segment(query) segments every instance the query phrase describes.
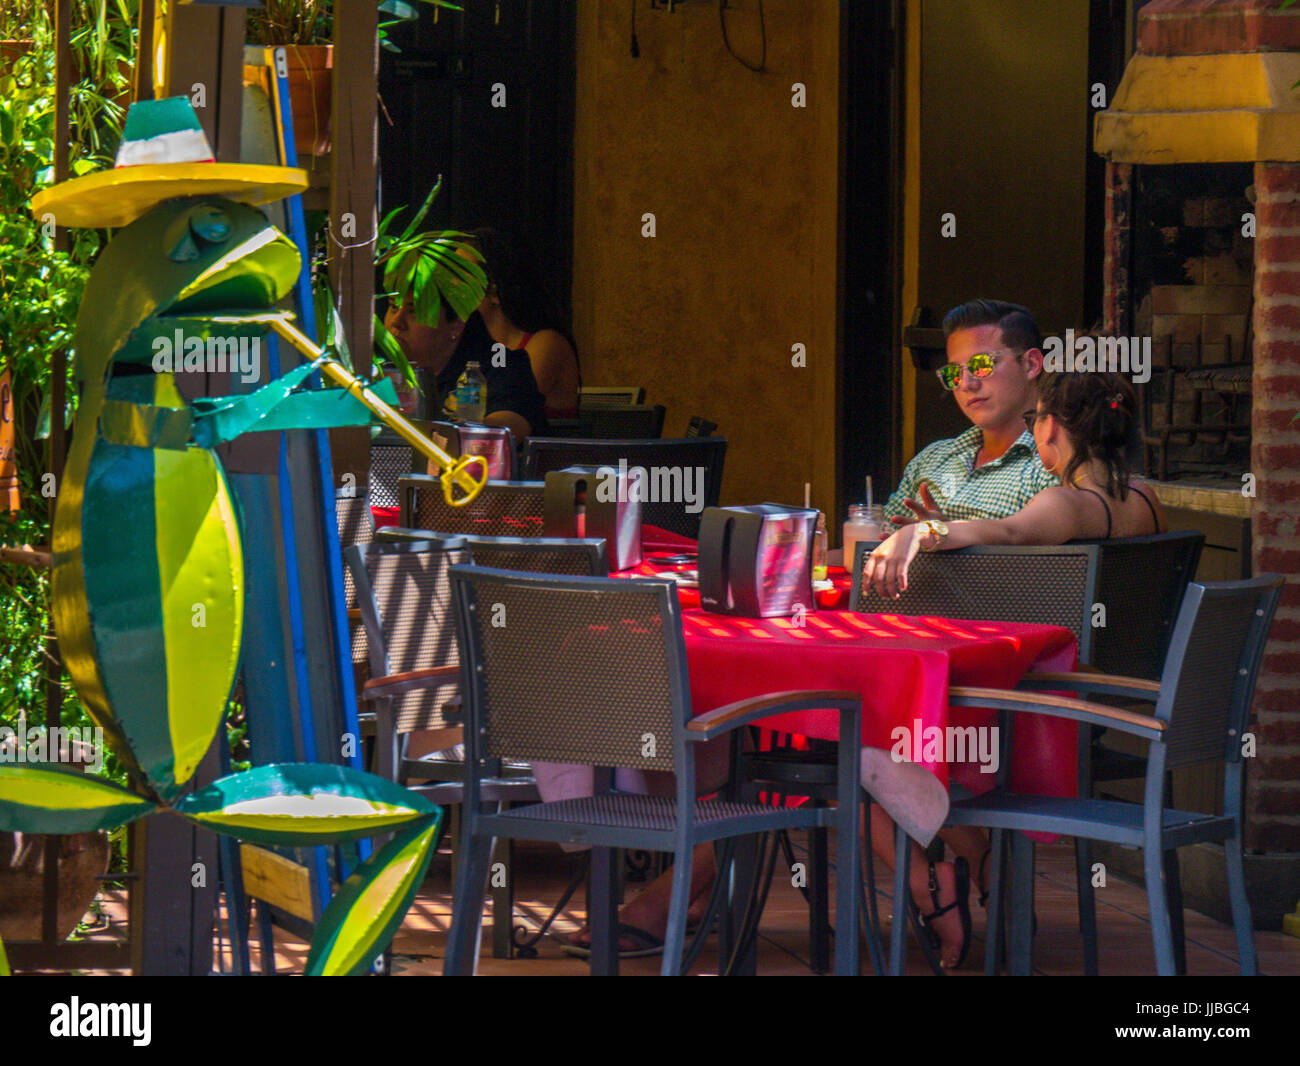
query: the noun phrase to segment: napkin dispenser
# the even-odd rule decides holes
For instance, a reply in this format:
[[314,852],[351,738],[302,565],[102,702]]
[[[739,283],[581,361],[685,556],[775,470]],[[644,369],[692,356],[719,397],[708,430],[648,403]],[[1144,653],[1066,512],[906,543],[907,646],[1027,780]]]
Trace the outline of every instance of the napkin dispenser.
[[[481,455],[488,461],[488,479],[493,480],[513,480],[515,476],[515,462],[516,450],[513,434],[509,428],[476,424],[435,421],[430,424],[430,438],[455,459],[467,455]],[[437,475],[441,471],[430,469],[430,474]],[[431,460],[430,467],[435,465]]]
[[791,616],[798,607],[815,611],[811,570],[817,511],[774,504],[706,508],[702,514],[699,541],[699,587],[702,608],[710,612],[753,617]]
[[625,570],[642,562],[641,526],[641,493],[628,491],[630,478],[638,474],[625,468],[575,466],[546,473],[543,501],[543,535],[549,537],[603,537],[606,542],[610,572]]

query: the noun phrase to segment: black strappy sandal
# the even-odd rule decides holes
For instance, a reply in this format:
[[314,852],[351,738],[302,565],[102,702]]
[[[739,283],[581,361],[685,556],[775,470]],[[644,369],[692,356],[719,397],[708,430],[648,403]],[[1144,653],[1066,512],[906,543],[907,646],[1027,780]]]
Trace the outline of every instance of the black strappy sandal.
[[930,914],[919,915],[921,933],[928,938],[931,949],[941,959],[941,940],[937,933],[929,927],[930,922],[956,908],[961,919],[962,937],[960,954],[952,969],[958,969],[966,960],[972,940],[972,922],[969,904],[970,876],[969,865],[964,857],[958,857],[954,864],[956,879],[956,900],[944,907],[939,904],[939,889],[934,862],[929,863],[929,874],[928,889],[934,909]]
[[[986,876],[986,871],[991,854],[991,847],[987,847],[981,856],[978,865],[976,881],[977,887],[982,884],[987,884]],[[990,893],[988,889],[981,889],[979,896],[979,904],[982,908],[987,909],[988,901],[990,897]]]

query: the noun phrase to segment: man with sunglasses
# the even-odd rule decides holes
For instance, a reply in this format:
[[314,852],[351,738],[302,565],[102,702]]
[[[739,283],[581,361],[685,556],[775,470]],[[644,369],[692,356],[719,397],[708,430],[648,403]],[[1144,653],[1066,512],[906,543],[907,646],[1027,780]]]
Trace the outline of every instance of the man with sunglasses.
[[539,390],[526,352],[517,349],[494,353],[493,341],[477,311],[465,323],[453,317],[445,304],[440,309],[438,326],[433,327],[417,322],[409,295],[404,302],[391,301],[384,323],[416,371],[422,393],[417,413],[420,418],[443,419],[445,401],[471,358],[478,361],[487,383],[485,424],[510,428],[517,442],[531,435],[545,434],[547,427],[543,396]]
[[957,437],[932,443],[910,461],[898,487],[883,508],[894,526],[929,520],[939,521],[1006,517],[1021,509],[1037,493],[1060,482],[1039,463],[1032,434],[1026,431],[1023,414],[1036,406],[1036,380],[1043,371],[1042,336],[1029,310],[1011,303],[978,299],[951,309],[943,320],[948,362],[936,372],[973,426]]

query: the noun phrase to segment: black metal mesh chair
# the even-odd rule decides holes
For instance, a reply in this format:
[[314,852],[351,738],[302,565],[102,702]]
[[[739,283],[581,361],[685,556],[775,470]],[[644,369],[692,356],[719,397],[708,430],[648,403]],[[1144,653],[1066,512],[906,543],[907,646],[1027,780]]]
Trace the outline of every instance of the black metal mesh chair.
[[[365,495],[346,494],[348,490],[337,490],[335,504],[340,547],[342,551],[353,545],[366,545],[374,541],[375,529],[368,499]],[[346,607],[351,627],[351,647],[354,675],[360,685],[368,676],[368,655],[364,629],[357,604],[355,584],[350,567],[345,565],[343,571]]]
[[443,706],[459,693],[459,655],[452,618],[449,567],[471,559],[461,540],[358,544],[346,549],[345,557],[356,586],[358,603],[367,636],[371,678],[365,685],[362,695],[375,713],[377,726],[375,772],[391,780],[404,781],[406,776],[401,755],[402,738],[417,730],[443,728],[460,723],[448,721]]
[[[463,747],[459,744],[418,759],[408,757],[408,740],[414,731],[459,726],[459,654],[451,608],[450,566],[471,560],[463,540],[451,537],[353,546],[344,553],[358,591],[358,600],[369,638],[371,680],[364,685],[363,696],[376,718],[375,772],[405,785],[412,779],[434,783],[415,787],[452,811],[451,829],[459,857],[465,773]],[[480,801],[494,803],[533,802],[540,798],[529,766],[503,763],[480,791]],[[509,882],[494,886],[493,954],[509,958],[512,943],[513,891]]]
[[[637,848],[674,853],[674,872],[662,974],[681,972],[693,848],[700,843],[789,827],[836,826],[842,854],[837,899],[836,971],[857,972],[858,823],[860,696],[856,693],[783,693],[735,704],[692,718],[680,607],[673,582],[530,576],[508,571],[458,566],[451,570],[461,637],[469,776],[466,789],[466,859],[459,868],[444,973],[467,974],[475,956],[492,839],[498,837],[590,844],[592,848],[592,972],[617,973],[616,910],[612,890],[614,848]],[[696,802],[693,745],[784,709],[838,708],[842,735],[838,808],[785,810],[727,801]],[[476,801],[481,779],[496,761],[507,757],[590,764],[598,767],[595,796],[527,806],[496,814],[482,814]],[[609,790],[614,767],[671,771],[677,774],[676,799],[623,794]]]
[[[1268,631],[1284,585],[1281,576],[1268,575],[1252,580],[1188,586],[1160,681],[1091,673],[1028,675],[1019,688],[1118,696],[1155,704],[1147,715],[1082,699],[1045,696],[1028,691],[953,688],[949,696],[954,704],[999,708],[1003,755],[997,789],[953,804],[948,824],[990,827],[994,830],[992,876],[999,879],[1006,831],[1014,830],[1011,840],[1012,881],[1010,966],[1012,973],[1029,974],[1032,968],[1033,844],[1022,832],[1060,833],[1144,849],[1145,879],[1157,970],[1163,976],[1178,972],[1166,880],[1171,865],[1166,857],[1179,847],[1199,842],[1223,842],[1231,908],[1242,974],[1255,974],[1257,966],[1242,864],[1242,824],[1244,781],[1242,742]],[[1013,712],[1053,715],[1129,733],[1150,741],[1143,802],[1027,796],[1010,792],[1006,786]],[[1164,804],[1166,770],[1204,763],[1224,759],[1224,800],[1219,812],[1204,813],[1175,810]],[[996,928],[1002,901],[993,884],[989,923]],[[991,937],[986,958],[986,973],[996,972],[997,959]]]
[[[532,437],[525,443],[521,465],[525,478],[543,479],[546,473],[572,466],[606,466],[617,469],[621,460],[629,467],[641,467],[652,475],[647,491],[653,487],[655,496],[670,498],[641,504],[643,523],[698,539],[702,508],[718,505],[727,445],[726,438],[713,436],[666,439],[615,440],[579,440]],[[693,501],[684,499],[686,487],[694,489],[697,499]]]
[[[1205,536],[1198,532],[1175,532],[1096,542],[1100,549],[1096,602],[1105,610],[1104,625],[1095,626],[1088,665],[1104,673],[1154,680],[1161,676],[1175,625],[1188,584],[1195,575]],[[1080,796],[1091,796],[1096,783],[1142,778],[1146,772],[1146,757],[1106,746],[1102,727],[1080,728],[1079,755]],[[1091,841],[1081,837],[1076,840],[1081,927],[1084,935],[1086,976],[1097,974],[1095,902],[1091,878]],[[1167,853],[1166,875],[1179,973],[1185,971],[1185,944],[1176,851]],[[1166,804],[1173,806],[1172,777],[1166,779]]]
[[382,433],[371,442],[368,498],[371,505],[388,508],[399,506],[398,485],[400,478],[416,470],[412,446],[394,433]]
[[[480,537],[466,536],[457,538],[469,551],[474,565],[513,570],[582,576],[606,576],[609,570],[605,538],[568,538]],[[412,530],[399,527],[386,527],[377,534],[379,542],[414,541],[425,540],[437,535],[424,530]]]
[[645,439],[661,437],[667,409],[662,405],[640,405],[579,405],[579,420],[583,435],[595,439]]
[[[977,546],[959,550],[917,554],[909,571],[908,588],[898,599],[887,599],[864,585],[865,558],[878,542],[858,542],[853,564],[854,611],[1054,625],[1070,629],[1077,639],[1079,661],[1089,662],[1095,630],[1092,625],[1100,561],[1100,548],[1096,545],[1027,546]],[[1087,921],[1083,871],[1089,867],[1081,866],[1079,880],[1081,925]],[[893,969],[900,972],[902,943],[901,937],[892,943]],[[936,973],[941,971],[937,960],[927,952],[927,958]],[[905,893],[910,915],[914,918],[910,892]],[[902,923],[894,925],[896,937]]]
[[862,612],[1053,625],[1069,628],[1078,640],[1080,662],[1089,662],[1093,639],[1092,608],[1096,600],[1099,548],[1093,545],[1029,546],[977,546],[959,550],[918,554],[910,567],[907,590],[897,599],[889,599],[864,586],[865,558],[877,543],[858,542],[853,563],[854,610]]
[[444,498],[440,477],[414,473],[399,480],[400,524],[403,528],[435,531],[439,533],[484,536],[530,537],[542,535],[544,488],[543,481],[489,481],[468,505],[451,507]]
[[579,389],[579,402],[582,407],[606,406],[626,406],[644,404],[646,390],[642,387],[622,386],[588,386]]

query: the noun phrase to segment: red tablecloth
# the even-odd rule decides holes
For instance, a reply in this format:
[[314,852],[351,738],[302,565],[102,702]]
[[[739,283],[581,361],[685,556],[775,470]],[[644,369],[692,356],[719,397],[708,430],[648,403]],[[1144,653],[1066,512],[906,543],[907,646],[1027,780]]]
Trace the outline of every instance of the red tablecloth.
[[[735,701],[775,691],[803,689],[845,689],[863,694],[863,744],[889,750],[895,746],[894,728],[903,726],[925,739],[928,727],[991,725],[997,712],[972,708],[948,708],[948,687],[955,685],[1012,688],[1031,667],[1043,670],[1070,670],[1077,662],[1073,633],[1058,627],[826,611],[808,614],[801,628],[788,619],[756,619],[717,615],[694,608],[683,612],[694,713],[700,713]],[[1076,727],[1072,722],[1024,715],[1017,719],[1011,781],[1016,790],[1049,795],[1073,795],[1077,792]],[[835,739],[839,720],[833,711],[806,711],[765,720],[765,727],[826,739]],[[977,793],[993,787],[993,777],[968,764],[953,766],[953,777]],[[943,760],[926,759],[924,748],[918,761],[947,784],[949,767]]]

